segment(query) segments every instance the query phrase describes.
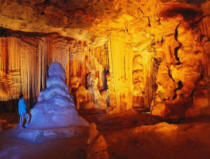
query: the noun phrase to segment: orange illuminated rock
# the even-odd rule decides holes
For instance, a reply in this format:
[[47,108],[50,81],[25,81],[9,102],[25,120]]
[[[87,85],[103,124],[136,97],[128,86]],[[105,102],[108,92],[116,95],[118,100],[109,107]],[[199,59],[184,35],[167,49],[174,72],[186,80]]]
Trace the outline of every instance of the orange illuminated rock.
[[[0,7],[0,32],[1,36],[7,36],[0,39],[0,77],[0,99],[5,100],[14,99],[22,91],[26,97],[35,99],[41,90],[45,88],[45,83],[47,66],[53,61],[59,61],[66,70],[66,83],[77,104],[77,108],[91,109],[89,108],[107,109],[109,113],[117,113],[139,107],[151,110],[153,114],[169,118],[177,118],[182,117],[186,114],[196,115],[192,112],[208,112],[203,109],[204,105],[210,105],[207,101],[209,97],[209,81],[207,80],[209,77],[209,15],[209,9],[210,3],[206,1],[196,1],[180,0],[176,3],[171,0],[134,0],[130,1],[124,0],[78,1],[74,0],[66,1],[59,1],[55,0],[49,1],[36,0],[28,1],[11,0],[10,2],[4,0]],[[198,83],[205,78],[205,84],[201,91],[197,87]],[[188,110],[195,107],[196,111],[192,111],[188,114]],[[199,92],[205,94],[200,97]]]
[[96,125],[95,123],[91,123],[90,125],[89,132],[89,137],[87,142],[88,146],[87,155],[87,159],[109,159],[109,158],[108,149],[107,151],[108,146],[105,139],[103,135],[97,130]]
[[167,108],[166,104],[162,103],[156,105],[155,106],[151,111],[152,114],[156,116],[160,116],[164,118],[165,116],[166,118],[166,114],[167,115],[169,110]]

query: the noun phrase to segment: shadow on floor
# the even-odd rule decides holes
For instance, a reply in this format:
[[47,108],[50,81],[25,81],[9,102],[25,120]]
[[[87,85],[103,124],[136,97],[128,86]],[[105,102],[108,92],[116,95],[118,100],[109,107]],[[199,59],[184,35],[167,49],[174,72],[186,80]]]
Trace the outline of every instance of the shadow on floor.
[[153,115],[148,112],[128,111],[113,115],[105,114],[107,113],[99,110],[91,110],[91,113],[86,111],[87,112],[80,112],[80,115],[90,122],[95,122],[97,125],[98,130],[103,131],[120,131],[124,129],[127,129],[139,126],[148,125],[152,125],[157,124],[161,122],[166,122],[172,124],[182,124],[186,123],[205,122],[210,122],[210,116],[200,116],[188,118],[174,119],[164,119],[160,117],[156,116]]

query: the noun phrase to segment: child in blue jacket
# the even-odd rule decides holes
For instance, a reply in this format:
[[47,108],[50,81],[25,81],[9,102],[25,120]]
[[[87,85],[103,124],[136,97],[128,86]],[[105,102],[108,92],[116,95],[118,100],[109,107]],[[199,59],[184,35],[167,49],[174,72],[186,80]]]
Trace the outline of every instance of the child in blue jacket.
[[29,114],[27,112],[27,107],[24,99],[22,94],[21,93],[20,98],[18,102],[18,112],[20,116],[19,126],[22,128],[26,127],[25,126],[25,122],[27,124],[29,124]]

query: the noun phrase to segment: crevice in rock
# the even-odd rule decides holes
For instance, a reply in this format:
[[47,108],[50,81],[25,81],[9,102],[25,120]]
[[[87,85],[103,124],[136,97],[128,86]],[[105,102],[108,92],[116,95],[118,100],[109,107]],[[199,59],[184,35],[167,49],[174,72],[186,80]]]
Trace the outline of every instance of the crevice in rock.
[[163,37],[161,39],[161,43],[162,45],[165,41]]
[[177,93],[177,91],[182,89],[183,88],[183,84],[181,80],[180,81],[179,80],[177,84],[178,86],[174,91],[174,95],[172,99],[176,99],[177,95],[176,91]]
[[148,23],[148,27],[151,27],[150,17],[148,15],[147,17]]
[[139,6],[138,11],[144,15],[144,12],[143,11]]
[[[176,99],[177,95],[176,91],[177,93],[177,91],[182,89],[183,87],[183,83],[180,79],[177,83],[178,87],[174,89],[174,96],[172,98],[173,100]],[[171,73],[171,71],[169,67],[167,67],[168,69],[168,73],[169,77],[173,80],[174,83],[175,81]]]
[[175,82],[175,81],[172,76],[171,71],[169,67],[167,67],[168,69],[168,74],[171,79]]
[[176,47],[175,47],[174,51],[174,55],[177,62],[176,65],[180,65],[181,64],[180,60],[178,56],[178,50],[182,47],[182,43],[179,41],[178,40],[178,29],[181,23],[180,23],[176,26],[175,30],[174,37],[176,41],[177,41],[179,45]]

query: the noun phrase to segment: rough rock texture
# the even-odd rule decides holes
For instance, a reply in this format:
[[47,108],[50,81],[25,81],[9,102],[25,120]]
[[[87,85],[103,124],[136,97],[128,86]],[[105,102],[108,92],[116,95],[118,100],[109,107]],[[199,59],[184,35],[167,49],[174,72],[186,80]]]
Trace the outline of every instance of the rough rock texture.
[[108,148],[108,146],[104,137],[102,134],[100,134],[96,127],[96,124],[95,123],[91,123],[90,126],[89,133],[89,137],[87,142],[88,146],[87,153],[87,159],[109,159]]
[[[151,20],[152,23],[153,18],[157,12],[162,6],[166,6],[172,2],[171,0],[164,1],[159,0],[141,1],[136,0],[132,1],[125,0],[121,1],[115,0],[110,1],[106,0],[79,1],[71,0],[67,1],[63,0],[60,1],[56,0],[30,0],[12,0],[8,1],[2,0],[0,10],[1,17],[0,18],[1,21],[0,26],[6,28],[10,28],[14,30],[19,30],[29,32],[41,32],[43,33],[58,32],[64,36],[70,36],[80,40],[87,40],[91,42],[95,40],[99,41],[103,41],[108,31],[125,28],[129,22],[141,21],[143,25],[146,24]],[[177,2],[185,4],[186,3],[197,6],[201,6],[205,1],[198,1],[178,0]]]
[[[65,84],[64,82],[65,78],[65,71],[59,63],[54,62],[50,66],[48,72],[49,77],[47,80],[47,88],[41,92],[38,98],[38,102],[31,111],[31,115],[32,117],[31,122],[29,126],[29,128],[53,128],[57,127],[78,126],[86,126],[88,125],[87,121],[86,121],[79,116],[75,108],[74,102],[72,98],[69,94],[68,89]],[[53,78],[52,80],[50,79]]]
[[15,136],[34,142],[38,142],[38,143],[42,142],[47,139],[55,138],[59,138],[72,137],[79,136],[85,133],[88,126],[89,125],[87,121],[78,115],[72,98],[69,94],[68,89],[64,82],[65,78],[65,71],[61,65],[57,62],[53,62],[50,66],[48,72],[49,77],[47,79],[47,88],[41,92],[38,98],[38,102],[31,111],[31,120],[29,125],[24,130],[16,128],[13,130]]
[[[4,80],[0,81],[0,95],[3,100],[13,99],[12,92],[21,92],[21,88],[28,97],[37,96],[40,90],[45,88],[46,67],[53,61],[60,61],[67,72],[67,84],[74,99],[78,109],[101,108],[110,110],[109,113],[115,113],[128,110],[137,107],[149,110],[150,109],[153,115],[157,115],[166,118],[179,118],[197,115],[209,114],[209,72],[210,68],[209,61],[209,14],[210,2],[205,0],[200,1],[194,0],[178,0],[174,1],[170,0],[133,0],[132,2],[128,0],[109,0],[80,1],[34,0],[30,1],[26,0],[13,0],[9,1],[1,1],[0,12],[0,31],[2,38],[0,57],[0,70]],[[22,59],[22,63],[31,59],[37,59],[31,63],[27,63],[26,66],[35,66],[37,60],[39,64],[39,71],[31,71],[26,67],[20,67],[20,64],[15,59]],[[11,36],[16,37],[23,46],[16,45],[16,42],[10,45]],[[88,88],[88,79],[90,74],[95,83],[93,87]],[[15,64],[8,62],[13,57],[12,54],[18,57],[13,59]],[[38,80],[33,81],[32,75],[38,75]],[[16,47],[22,49],[20,54],[16,51]],[[13,76],[12,71],[17,72],[18,75]],[[27,50],[25,44],[31,46]],[[17,86],[13,87],[14,80]],[[59,34],[66,37],[57,36]],[[31,50],[31,56],[28,50]]]

